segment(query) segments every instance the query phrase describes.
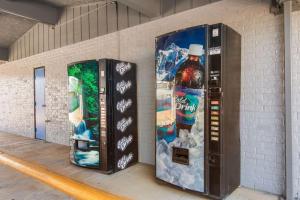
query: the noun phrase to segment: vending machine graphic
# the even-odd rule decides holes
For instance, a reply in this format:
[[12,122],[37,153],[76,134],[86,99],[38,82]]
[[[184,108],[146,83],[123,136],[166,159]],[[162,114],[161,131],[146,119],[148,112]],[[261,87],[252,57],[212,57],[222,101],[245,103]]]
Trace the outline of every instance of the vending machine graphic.
[[68,75],[69,85],[68,89],[69,99],[69,120],[72,124],[73,130],[71,137],[71,150],[70,154],[71,162],[79,166],[91,168],[96,168],[108,173],[112,173],[124,169],[137,162],[138,157],[137,136],[137,110],[136,87],[136,65],[132,63],[108,59],[91,60],[74,63],[68,65]]
[[230,28],[222,24],[206,25],[193,27],[163,35],[156,38],[156,155],[156,178],[185,189],[195,191],[216,198],[222,198],[234,190],[240,184],[240,156],[239,123],[240,79],[240,35]]

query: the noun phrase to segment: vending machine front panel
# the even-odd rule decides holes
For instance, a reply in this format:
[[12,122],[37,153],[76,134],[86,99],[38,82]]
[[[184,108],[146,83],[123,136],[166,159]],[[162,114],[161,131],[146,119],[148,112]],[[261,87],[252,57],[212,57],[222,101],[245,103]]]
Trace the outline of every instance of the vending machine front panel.
[[99,126],[99,90],[98,86],[99,82],[98,63],[96,60],[89,60],[68,65],[68,78],[69,82],[68,86],[69,106],[69,120],[73,126],[73,133],[71,137],[72,144],[71,147],[72,149],[70,154],[71,162],[79,166],[95,168],[99,168],[100,162]]
[[240,134],[239,123],[241,80],[241,35],[229,27],[223,24],[216,24],[192,27],[160,36],[156,39],[156,139],[156,178],[188,190],[192,190],[215,199],[222,199],[235,190],[240,184]]
[[103,171],[111,171],[112,167],[109,158],[112,158],[112,156],[108,154],[113,150],[109,151],[108,150],[109,146],[110,148],[110,141],[109,136],[110,129],[107,125],[110,120],[110,111],[106,109],[108,109],[109,100],[109,96],[108,92],[109,88],[107,82],[108,82],[107,78],[109,77],[107,68],[108,64],[108,60],[104,59],[99,61],[99,73],[100,77],[99,84],[100,108],[100,154],[101,162],[100,169]]
[[113,60],[111,66],[113,77],[113,88],[115,91],[113,98],[113,103],[114,107],[113,110],[114,131],[115,135],[114,139],[115,149],[114,157],[115,157],[114,165],[115,171],[122,170],[130,166],[138,161],[137,136],[137,100],[136,69],[136,65],[132,63],[121,61]]
[[175,32],[161,36],[156,40],[156,131],[156,176],[157,178],[182,188],[199,192],[205,192],[205,138],[204,134],[205,128],[205,89],[206,41],[206,36],[207,26],[199,26]]

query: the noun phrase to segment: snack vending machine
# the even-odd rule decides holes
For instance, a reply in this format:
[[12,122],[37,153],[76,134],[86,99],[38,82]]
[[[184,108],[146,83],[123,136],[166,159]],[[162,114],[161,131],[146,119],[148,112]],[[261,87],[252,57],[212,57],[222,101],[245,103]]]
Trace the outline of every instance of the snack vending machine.
[[163,35],[156,38],[156,178],[187,190],[198,192],[219,200],[229,194],[240,185],[240,149],[239,118],[241,75],[241,36],[231,28],[223,24],[205,25],[188,28]]
[[74,63],[68,65],[68,75],[69,85],[68,89],[69,99],[69,119],[73,128],[71,139],[72,142],[70,156],[71,162],[79,166],[99,169],[107,173],[113,173],[124,169],[137,162],[138,158],[137,128],[136,69],[136,65],[132,63],[108,59],[91,60]]

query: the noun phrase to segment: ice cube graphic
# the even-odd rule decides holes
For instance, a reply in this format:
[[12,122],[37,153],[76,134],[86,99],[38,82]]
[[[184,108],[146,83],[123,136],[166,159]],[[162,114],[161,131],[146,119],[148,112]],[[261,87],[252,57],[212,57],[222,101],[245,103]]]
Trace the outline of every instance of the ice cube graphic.
[[[204,190],[204,147],[203,143],[204,139],[204,135],[203,128],[201,128],[200,124],[195,124],[192,128],[193,132],[190,133],[186,130],[180,130],[179,136],[173,142],[169,143],[163,140],[157,141],[156,143],[157,147],[156,162],[156,174],[160,179],[178,186],[184,188],[201,192],[205,191]],[[173,146],[189,149],[189,165],[184,165],[172,162],[172,150]],[[202,131],[198,131],[199,128]]]
[[179,177],[179,181],[178,179],[179,184],[183,186],[188,187],[192,186],[195,181],[195,176],[190,173],[192,172],[183,171],[183,172]]
[[83,166],[95,166],[99,165],[99,152],[97,151],[90,151],[86,152],[78,150],[74,152],[74,156],[77,163]]
[[157,80],[161,80],[169,81],[173,79],[174,79],[176,73],[180,65],[187,59],[188,53],[188,49],[184,48],[181,48],[174,43],[172,43],[164,50],[160,50],[158,51],[156,56],[157,64],[156,68],[157,76]]

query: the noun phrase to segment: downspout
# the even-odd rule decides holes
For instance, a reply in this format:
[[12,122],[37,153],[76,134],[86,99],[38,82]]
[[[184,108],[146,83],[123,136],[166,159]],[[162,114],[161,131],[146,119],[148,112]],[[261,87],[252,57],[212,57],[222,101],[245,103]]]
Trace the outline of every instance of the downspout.
[[293,148],[294,146],[292,134],[292,96],[292,76],[291,55],[292,33],[292,0],[281,0],[280,3],[283,3],[284,11],[284,93],[285,115],[285,152],[286,156],[285,161],[285,177],[286,175],[285,188],[286,200],[294,200],[294,194],[293,190],[294,184],[293,176],[294,172],[293,165]]

